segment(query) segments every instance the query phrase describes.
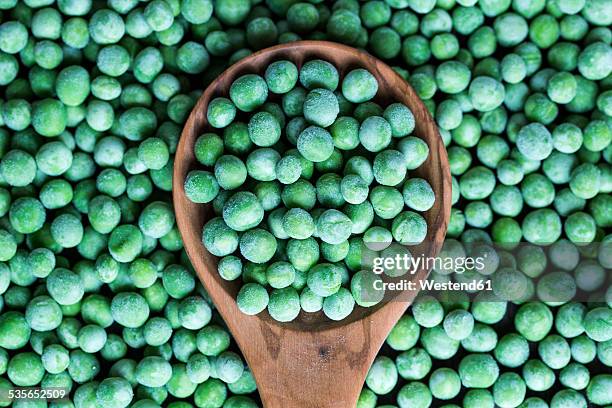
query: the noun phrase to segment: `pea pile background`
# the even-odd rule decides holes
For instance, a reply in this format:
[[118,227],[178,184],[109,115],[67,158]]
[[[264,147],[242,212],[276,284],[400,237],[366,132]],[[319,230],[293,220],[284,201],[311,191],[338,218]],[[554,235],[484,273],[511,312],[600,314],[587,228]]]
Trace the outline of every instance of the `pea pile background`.
[[[507,241],[551,242],[563,236],[574,242],[610,241],[611,185],[612,50],[612,3],[608,0],[410,0],[317,2],[218,0],[91,1],[0,0],[0,89],[2,93],[0,140],[0,223],[0,292],[3,296],[0,323],[0,384],[72,386],[72,402],[48,404],[54,407],[258,407],[254,383],[215,312],[192,274],[176,228],[169,196],[173,155],[182,125],[202,88],[229,64],[259,48],[299,39],[328,39],[366,49],[398,69],[419,93],[440,125],[455,178],[450,237]],[[412,307],[389,339],[371,371],[358,407],[510,407],[578,407],[611,405],[612,311],[609,290],[606,302],[547,306],[542,303],[515,304],[450,302]],[[604,269],[612,266],[608,251],[584,255]],[[469,337],[456,328],[464,321],[475,323]],[[484,366],[496,383],[477,378]],[[45,407],[46,403],[15,402],[12,406]],[[526,269],[533,265],[529,259],[517,266]]]

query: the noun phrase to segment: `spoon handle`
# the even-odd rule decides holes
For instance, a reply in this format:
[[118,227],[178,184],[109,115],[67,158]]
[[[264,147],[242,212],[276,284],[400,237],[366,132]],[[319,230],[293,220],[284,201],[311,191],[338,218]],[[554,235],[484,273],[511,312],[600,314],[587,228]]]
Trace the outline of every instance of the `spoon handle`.
[[345,325],[340,325],[319,332],[292,330],[260,320],[258,330],[251,331],[247,346],[239,344],[256,379],[259,393],[265,408],[351,408],[355,407],[369,368],[388,333],[409,304],[402,302],[391,302],[368,317]]

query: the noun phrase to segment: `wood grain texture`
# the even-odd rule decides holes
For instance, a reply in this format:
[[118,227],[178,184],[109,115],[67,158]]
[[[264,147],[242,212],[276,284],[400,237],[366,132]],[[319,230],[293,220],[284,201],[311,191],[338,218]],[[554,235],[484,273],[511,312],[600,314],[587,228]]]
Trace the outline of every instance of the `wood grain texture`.
[[[383,106],[399,101],[408,106],[414,114],[416,121],[415,134],[429,144],[430,154],[427,162],[411,175],[427,179],[431,184],[437,199],[433,208],[424,214],[429,227],[428,236],[422,250],[425,255],[434,256],[438,253],[446,233],[451,204],[451,180],[446,151],[432,118],[412,88],[386,64],[368,54],[346,46],[322,41],[305,41],[276,46],[260,51],[240,61],[228,69],[207,88],[195,106],[184,127],[176,153],[173,177],[173,197],[177,221],[187,253],[199,277],[236,340],[254,374],[262,401],[267,408],[349,408],[354,407],[370,365],[389,332],[417,293],[403,293],[400,300],[387,301],[369,309],[359,307],[346,319],[340,322],[332,322],[320,313],[314,314],[301,313],[295,321],[285,324],[274,322],[265,311],[257,316],[246,316],[238,310],[235,299],[239,286],[237,282],[225,282],[217,272],[217,259],[206,251],[201,241],[202,226],[213,216],[211,205],[192,204],[185,196],[183,185],[187,172],[201,167],[195,160],[193,149],[197,137],[208,129],[206,111],[209,100],[218,96],[227,96],[232,82],[241,75],[248,73],[262,73],[270,63],[283,59],[292,60],[299,68],[304,62],[318,58],[329,61],[337,67],[342,78],[349,70],[360,67],[369,70],[379,81],[379,89],[375,101]],[[430,271],[420,270],[415,274],[416,279],[424,279]]]

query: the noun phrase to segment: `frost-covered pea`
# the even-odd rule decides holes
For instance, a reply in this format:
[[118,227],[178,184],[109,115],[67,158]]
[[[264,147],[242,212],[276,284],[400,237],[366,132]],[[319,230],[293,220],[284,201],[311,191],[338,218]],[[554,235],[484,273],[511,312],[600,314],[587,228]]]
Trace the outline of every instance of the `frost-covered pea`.
[[148,305],[142,296],[133,292],[123,292],[115,295],[111,303],[111,310],[114,320],[121,325],[125,327],[134,328],[142,326],[146,321],[149,315],[149,309]]
[[255,263],[264,263],[270,260],[276,251],[277,247],[277,242],[274,236],[266,230],[257,228],[244,232],[240,238],[239,249],[240,247],[240,253],[248,260]]
[[583,140],[583,144],[586,149],[593,152],[601,151],[611,144],[612,138],[612,132],[608,124],[601,120],[595,120],[590,122],[584,129]]
[[223,207],[223,219],[231,229],[238,231],[244,231],[258,225],[262,220],[264,215],[264,211],[260,203],[254,194],[246,192],[238,192],[228,199]]
[[394,186],[400,183],[404,180],[406,172],[405,169],[405,157],[400,151],[394,150],[385,150],[380,152],[375,156],[373,164],[373,171],[374,177],[379,184],[389,186]]
[[384,395],[389,393],[396,385],[398,378],[397,368],[391,359],[384,356],[380,356],[375,359],[366,376],[366,384],[370,390],[379,395]]
[[460,361],[458,372],[463,386],[470,388],[488,388],[494,384],[498,377],[499,373],[499,368],[493,357],[487,354],[469,354]]
[[550,132],[541,124],[537,123],[533,123],[522,128],[519,133],[516,142],[519,151],[528,158],[534,160],[542,160],[549,156],[552,151],[553,145],[553,141]]
[[237,108],[246,112],[250,112],[263,104],[268,96],[268,87],[264,79],[258,75],[248,74],[239,78],[233,82],[230,88],[230,98]]
[[526,391],[525,383],[519,375],[511,372],[501,374],[493,386],[493,392],[495,403],[501,407],[514,407],[519,405],[524,400]]
[[450,338],[457,340],[462,340],[468,337],[472,332],[474,325],[474,318],[469,312],[462,310],[454,310],[446,315],[444,319],[443,326],[445,331]]
[[527,214],[522,223],[523,234],[526,240],[532,243],[553,243],[561,236],[561,222],[559,216],[555,211],[548,209],[540,209]]
[[294,320],[298,315],[300,311],[300,300],[297,291],[291,287],[279,289],[273,289],[270,295],[267,309],[272,318],[280,322],[288,322]]
[[578,59],[578,69],[585,78],[591,80],[599,80],[605,78],[611,71],[610,61],[612,61],[612,50],[609,45],[599,41],[591,44],[582,50]]
[[335,147],[342,150],[351,150],[358,146],[359,142],[358,132],[359,130],[359,122],[354,118],[347,116],[340,116],[334,121],[329,130],[332,136]]
[[560,104],[565,104],[570,102],[574,98],[576,94],[577,82],[573,75],[567,72],[561,72],[552,76],[548,81],[547,90],[548,97],[554,102]]
[[313,162],[321,162],[328,159],[332,155],[334,147],[333,139],[328,131],[318,126],[309,126],[300,133],[297,142],[297,147],[301,155]]
[[294,88],[298,79],[298,69],[291,61],[281,60],[282,61],[277,61],[269,65],[266,69],[264,77],[270,91],[277,94],[285,94]]
[[333,91],[338,87],[339,81],[339,75],[335,67],[327,61],[319,60],[312,60],[307,62],[301,67],[299,75],[299,81],[305,88],[312,89],[321,87]]
[[367,199],[368,193],[369,191],[367,183],[358,175],[349,174],[344,177],[341,182],[340,187],[342,196],[348,203],[353,204],[359,204],[363,202]]
[[135,259],[139,255],[142,250],[143,242],[143,236],[140,230],[136,227],[127,223],[126,225],[120,225],[113,230],[108,240],[108,245],[109,253],[119,262],[129,262]]
[[431,373],[429,380],[429,387],[433,396],[438,399],[445,400],[451,399],[459,393],[461,386],[459,375],[453,370],[449,368],[440,368]]
[[342,82],[342,93],[347,100],[353,103],[360,103],[365,102],[373,98],[376,94],[378,90],[378,83],[375,77],[371,73],[364,69],[356,69],[347,73]]
[[58,327],[61,322],[62,314],[60,307],[53,299],[48,296],[39,296],[31,299],[26,308],[25,315],[28,324],[33,330],[42,331],[48,331],[53,330]]
[[529,346],[527,340],[523,337],[515,333],[511,333],[504,336],[500,339],[494,351],[494,356],[499,363],[510,368],[518,367],[525,363],[529,356]]
[[462,175],[459,182],[460,190],[462,196],[469,200],[478,200],[486,198],[493,192],[495,185],[495,176],[490,169],[481,166],[477,166],[472,168]]
[[[55,87],[58,97],[63,104],[67,106],[77,106],[82,104],[86,99],[89,94],[90,88],[90,75],[85,68],[77,66],[70,66],[60,71],[56,79]],[[42,113],[38,112],[40,116]]]
[[[193,41],[190,41],[183,44],[178,50],[176,54],[176,63],[181,70],[189,74],[198,74],[203,72],[210,64],[210,56],[207,50],[203,45]],[[144,82],[149,82],[154,79],[154,75],[147,74]]]
[[598,190],[597,186],[599,185],[601,177],[601,171],[597,167],[590,163],[583,163],[572,170],[569,186],[572,192],[578,197],[584,199],[591,199],[597,194]]
[[297,181],[300,177],[302,173],[302,167],[300,159],[298,157],[291,155],[287,155],[279,160],[276,165],[275,170],[278,180],[283,184],[291,184]]
[[517,331],[527,339],[531,341],[540,341],[547,335],[551,328],[553,323],[553,317],[549,308],[541,302],[531,302],[525,304],[520,307],[515,316],[514,321]]
[[386,148],[390,144],[392,135],[392,129],[390,124],[383,118],[379,116],[370,116],[361,123],[359,130],[359,139],[362,145],[368,150],[372,152],[378,152]]
[[322,88],[317,88],[310,91],[306,96],[303,106],[303,112],[305,119],[309,122],[321,127],[327,127],[334,123],[339,112],[339,107],[338,100],[332,91]]
[[[219,191],[219,186],[225,190],[233,190],[240,187],[244,183],[247,178],[247,168],[243,162],[238,157],[231,155],[224,155],[219,157],[218,157],[214,166],[214,177],[208,180],[210,173],[203,171],[193,171],[189,174],[207,174],[206,179],[212,188],[211,190],[207,189],[203,191],[210,191],[207,195],[210,199],[210,201],[215,198]],[[217,192],[214,192],[214,184],[218,185]],[[201,186],[204,187],[206,183]]]
[[34,179],[36,175],[37,167],[36,161],[34,159],[28,152],[16,149],[8,152],[3,156],[0,162],[0,174],[6,183],[12,186],[21,187],[29,185]]
[[280,140],[281,132],[281,126],[277,119],[270,112],[258,112],[249,119],[248,126],[248,132],[250,140],[257,146],[266,147],[272,146]]
[[127,407],[133,399],[134,394],[131,385],[126,379],[119,377],[111,377],[102,381],[95,392],[96,398],[96,403],[103,407]]
[[323,301],[323,312],[329,319],[339,321],[347,317],[353,310],[355,303],[354,297],[348,289],[344,288],[340,288],[337,292],[327,297]]
[[540,392],[545,391],[551,388],[555,381],[555,374],[552,370],[539,360],[529,360],[524,364],[522,371],[523,378],[525,379],[526,386],[531,390]]
[[595,341],[602,342],[608,341],[611,337],[606,328],[609,324],[611,316],[609,308],[603,307],[598,307],[591,310],[585,315],[583,322],[586,334]]
[[285,213],[282,220],[282,225],[283,229],[290,238],[299,239],[305,239],[311,236],[315,230],[315,223],[311,215],[306,211],[300,208],[292,208]]
[[488,112],[498,107],[503,103],[505,92],[503,85],[491,77],[483,76],[473,79],[469,87],[469,95],[472,103],[475,109],[482,112]]
[[322,213],[318,218],[316,224],[317,229],[320,239],[325,242],[331,244],[338,244],[345,241],[351,235],[352,227],[352,222],[348,216],[338,210],[330,209]]
[[421,348],[415,347],[396,356],[396,364],[399,375],[406,380],[419,380],[424,378],[429,372],[432,366],[432,362],[431,358],[427,352]]
[[277,178],[275,171],[276,165],[281,158],[280,154],[275,150],[271,148],[262,148],[252,151],[248,156],[246,162],[247,173],[252,178],[259,181],[271,181]]
[[40,356],[33,352],[25,352],[14,355],[9,361],[7,369],[7,375],[13,384],[22,387],[37,385],[42,379],[45,371],[41,361]]
[[307,282],[308,286],[313,293],[319,296],[324,297],[330,296],[339,290],[341,283],[341,269],[338,267],[332,264],[321,263],[312,268],[308,273]]

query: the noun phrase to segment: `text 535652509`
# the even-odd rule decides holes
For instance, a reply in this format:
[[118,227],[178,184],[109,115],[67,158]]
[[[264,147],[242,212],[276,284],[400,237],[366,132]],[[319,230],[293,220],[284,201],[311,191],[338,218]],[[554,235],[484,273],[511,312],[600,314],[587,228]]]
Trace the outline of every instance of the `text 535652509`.
[[52,387],[12,387],[8,388],[0,389],[0,402],[9,402],[15,400],[37,400],[41,399],[55,401],[68,398],[69,393],[66,388]]

